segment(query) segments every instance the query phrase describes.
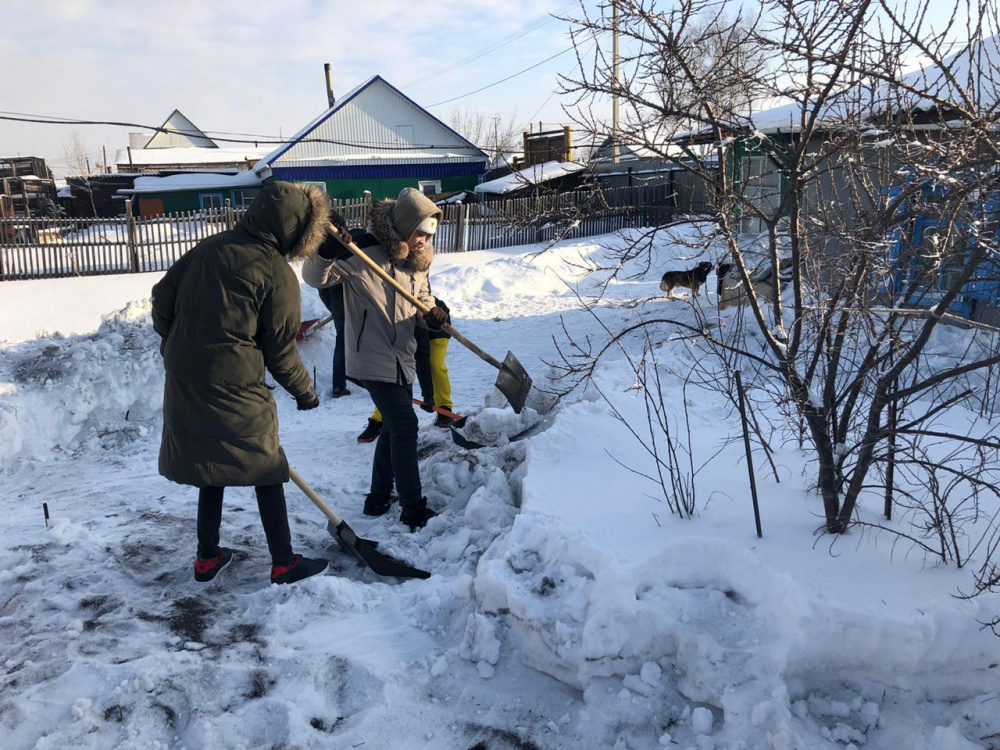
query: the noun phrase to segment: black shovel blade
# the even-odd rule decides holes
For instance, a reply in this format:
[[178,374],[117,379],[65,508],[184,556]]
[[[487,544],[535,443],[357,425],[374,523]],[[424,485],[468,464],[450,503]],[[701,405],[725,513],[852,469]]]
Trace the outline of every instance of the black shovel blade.
[[484,445],[466,438],[460,431],[467,423],[468,417],[463,417],[462,419],[452,422],[449,426],[454,443],[464,449],[473,450],[485,447]]
[[512,353],[508,351],[498,375],[495,386],[506,398],[516,413],[521,413],[526,403],[527,397],[532,385],[532,380],[524,368]]
[[332,523],[328,523],[328,530],[341,547],[352,555],[379,576],[388,577],[426,579],[432,575],[426,571],[413,567],[377,551],[378,542],[358,537],[351,527],[345,521],[341,521],[335,528]]

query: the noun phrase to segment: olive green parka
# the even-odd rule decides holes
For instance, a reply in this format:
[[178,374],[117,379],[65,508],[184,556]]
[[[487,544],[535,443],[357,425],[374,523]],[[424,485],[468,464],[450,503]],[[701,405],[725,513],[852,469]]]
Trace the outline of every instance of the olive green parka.
[[300,326],[301,304],[298,279],[286,261],[310,257],[323,240],[330,215],[330,201],[317,186],[275,182],[265,185],[235,228],[207,238],[176,262],[152,289],[152,314],[155,331],[162,337],[161,350],[166,370],[159,472],[169,480],[198,487],[257,486],[284,483],[289,479],[288,463],[279,442],[277,407],[265,380],[265,369],[285,391],[297,399],[314,394],[313,384],[297,353],[295,337]]

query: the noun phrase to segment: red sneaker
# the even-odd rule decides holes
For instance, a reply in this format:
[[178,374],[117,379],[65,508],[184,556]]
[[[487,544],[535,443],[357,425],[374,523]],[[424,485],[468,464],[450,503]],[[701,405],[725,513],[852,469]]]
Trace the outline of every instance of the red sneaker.
[[201,558],[196,558],[194,565],[194,577],[196,582],[205,583],[213,580],[217,577],[219,573],[231,564],[234,558],[233,550],[227,549],[220,549],[219,555],[215,558],[206,560]]

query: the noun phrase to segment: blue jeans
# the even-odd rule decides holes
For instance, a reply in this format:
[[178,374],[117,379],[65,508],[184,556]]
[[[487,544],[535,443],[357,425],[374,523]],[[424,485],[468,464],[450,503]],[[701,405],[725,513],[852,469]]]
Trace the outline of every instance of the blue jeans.
[[383,426],[376,445],[372,471],[371,494],[390,494],[395,484],[402,507],[419,507],[422,503],[422,492],[417,455],[418,421],[412,405],[412,386],[376,381],[363,381],[371,398],[382,414]]
[[333,357],[332,387],[335,391],[345,389],[347,384],[346,377],[345,343],[344,334],[344,329],[345,323],[344,319],[335,319],[333,322],[336,332],[336,338]]

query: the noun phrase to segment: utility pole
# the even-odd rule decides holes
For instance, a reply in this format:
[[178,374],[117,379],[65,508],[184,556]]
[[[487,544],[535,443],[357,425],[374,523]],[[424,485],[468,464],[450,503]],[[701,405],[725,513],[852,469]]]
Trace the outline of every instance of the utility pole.
[[620,124],[619,115],[619,15],[618,0],[612,0],[613,12],[613,98],[612,121],[612,163],[618,163],[620,154],[619,143],[619,130]]
[[499,124],[501,117],[499,113],[492,116],[494,123],[494,166],[498,165],[501,157],[499,139]]
[[106,146],[102,146],[103,158],[103,171],[106,175],[108,172],[107,161],[106,150]]

